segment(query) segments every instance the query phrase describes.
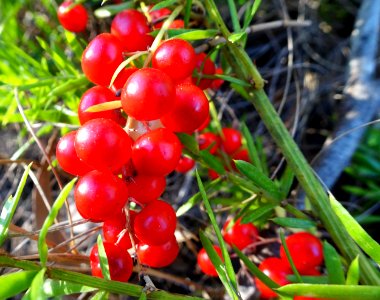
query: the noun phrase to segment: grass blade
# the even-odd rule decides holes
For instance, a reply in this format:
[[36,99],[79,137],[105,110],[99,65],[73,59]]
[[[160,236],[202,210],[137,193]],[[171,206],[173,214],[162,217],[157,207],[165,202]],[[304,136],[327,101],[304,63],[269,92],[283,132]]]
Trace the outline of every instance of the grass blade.
[[310,220],[301,219],[285,217],[276,217],[272,219],[273,222],[281,226],[286,227],[293,228],[308,229],[316,226],[316,223]]
[[288,247],[286,243],[285,237],[282,229],[281,228],[279,232],[280,236],[281,242],[287,257],[288,261],[290,264],[292,270],[297,280],[297,282],[302,282],[302,279],[294,263],[293,259],[291,255]]
[[44,289],[40,289],[43,285],[46,269],[47,268],[43,268],[34,276],[33,280],[29,289],[22,299],[23,300],[42,300],[47,299],[47,297],[44,292]]
[[244,122],[241,127],[243,135],[247,144],[248,151],[250,159],[255,166],[261,171],[263,171],[262,164],[261,166],[261,161],[259,157],[258,152],[251,134],[248,128]]
[[358,285],[359,283],[360,274],[359,263],[359,257],[356,257],[351,263],[349,267],[347,272],[346,285]]
[[323,247],[324,256],[325,260],[325,263],[328,275],[329,283],[334,284],[345,284],[345,280],[344,276],[343,267],[339,256],[335,248],[325,241]]
[[246,223],[250,223],[256,221],[270,212],[278,205],[269,203],[267,204],[265,204],[245,215],[242,219],[241,223],[246,224]]
[[239,32],[241,29],[239,21],[239,19],[236,6],[234,0],[228,0],[228,4],[229,10],[231,17],[233,29],[235,32]]
[[42,288],[44,291],[46,296],[49,297],[54,297],[74,294],[94,291],[96,288],[86,286],[82,284],[73,283],[65,281],[47,279],[43,284]]
[[38,271],[22,271],[1,276],[0,277],[0,294],[2,299],[7,299],[17,295],[22,292],[26,290],[31,284],[34,278]]
[[105,250],[104,245],[102,240],[101,235],[98,235],[97,241],[98,251],[100,263],[101,268],[103,277],[106,279],[110,280],[110,274],[108,260]]
[[184,22],[185,28],[187,28],[189,23],[191,12],[192,4],[192,0],[186,0],[184,12]]

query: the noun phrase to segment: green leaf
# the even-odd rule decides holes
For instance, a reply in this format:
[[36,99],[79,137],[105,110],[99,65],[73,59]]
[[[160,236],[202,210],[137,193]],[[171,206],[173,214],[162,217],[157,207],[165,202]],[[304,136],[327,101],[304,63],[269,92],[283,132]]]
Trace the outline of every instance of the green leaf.
[[31,284],[34,278],[38,271],[21,271],[17,272],[8,274],[0,276],[0,295],[1,299],[7,299],[17,295],[22,292],[26,290]]
[[213,155],[207,150],[203,150],[199,152],[200,156],[200,157],[205,164],[210,168],[217,172],[218,174],[222,175],[226,173],[226,172],[222,163]]
[[[190,41],[196,40],[200,40],[212,38],[217,35],[218,31],[213,29],[208,29],[204,30],[198,29],[170,29],[166,31],[170,39],[174,37],[185,40]],[[156,30],[151,33],[152,36],[156,36],[158,32],[160,31]]]
[[192,4],[192,0],[186,0],[185,6],[184,19],[184,25],[186,29],[188,27],[191,14]]
[[[301,276],[302,281],[303,283],[318,284],[328,284],[328,277],[326,276]],[[296,282],[298,281],[296,276],[292,274],[287,276],[288,280],[292,282]]]
[[43,284],[42,288],[46,295],[46,296],[50,297],[68,295],[80,293],[90,292],[96,290],[96,288],[91,287],[80,284],[69,282],[68,281],[56,280],[47,279]]
[[47,268],[43,268],[34,276],[33,280],[29,289],[22,299],[23,300],[42,300],[47,299],[47,295],[46,297],[44,290],[40,288],[43,286],[46,269]]
[[240,176],[230,172],[228,172],[227,175],[228,180],[230,181],[240,189],[241,189],[253,194],[257,194],[260,193],[260,189],[254,185],[249,181],[248,181],[244,178],[240,177]]
[[91,296],[91,300],[105,300],[109,299],[109,293],[106,291],[98,291],[92,298]]
[[180,140],[183,145],[191,152],[197,155],[199,154],[199,147],[197,142],[194,136],[184,133],[176,133],[177,136]]
[[233,34],[228,37],[228,40],[233,43],[239,42],[241,40],[246,38],[247,37],[247,33],[245,32],[238,32]]
[[316,284],[289,284],[279,288],[277,291],[292,295],[305,295],[311,297],[323,297],[335,299],[354,300],[376,300],[380,299],[380,287],[376,286],[360,285],[362,286],[354,285],[334,285],[330,284],[326,285]]
[[234,0],[226,0],[228,1],[228,5],[231,18],[232,22],[233,30],[236,32],[240,31],[241,29],[239,21],[239,19],[236,6]]
[[246,224],[246,223],[250,223],[260,219],[262,217],[271,212],[277,205],[278,204],[269,203],[267,204],[265,204],[245,215],[242,219],[241,223]]
[[279,232],[282,245],[284,250],[286,254],[287,259],[290,264],[292,270],[294,274],[297,279],[297,282],[302,282],[302,279],[295,265],[292,257],[288,248],[282,228],[281,228]]
[[167,0],[163,1],[160,1],[151,8],[150,11],[158,10],[164,8],[168,7],[176,3],[178,1],[176,0]]
[[345,280],[344,276],[343,267],[339,255],[333,246],[332,246],[327,242],[325,241],[323,245],[323,250],[325,261],[329,282],[331,284],[345,284]]
[[292,186],[294,179],[294,173],[291,168],[287,165],[281,177],[280,182],[280,188],[282,192],[284,198],[287,198],[288,195]]
[[307,229],[316,226],[316,223],[310,220],[301,219],[286,217],[276,217],[272,219],[273,222],[279,225],[284,227],[295,228]]
[[357,256],[351,263],[349,267],[347,272],[346,285],[358,285],[359,283],[360,276],[359,261],[359,257]]
[[353,239],[372,259],[376,261],[376,263],[380,264],[380,245],[374,240],[371,237],[360,225],[341,204],[330,194],[329,199],[330,197],[330,203],[334,212],[335,212],[338,217],[343,224],[349,234]]
[[78,178],[75,178],[69,182],[62,190],[53,205],[49,214],[45,220],[40,232],[38,242],[38,248],[40,259],[42,266],[46,265],[48,253],[48,247],[46,242],[46,238],[48,231],[49,227],[53,224],[54,220],[58,214],[59,211],[68,196]]
[[242,123],[241,128],[242,132],[246,142],[249,155],[251,161],[260,171],[264,171],[263,170],[259,157],[257,149],[253,140],[253,138],[248,128],[245,123]]
[[19,201],[25,185],[26,181],[27,180],[32,163],[28,165],[28,166],[24,172],[21,179],[17,189],[14,197],[10,196],[5,202],[1,212],[0,219],[0,246],[3,244],[7,236],[9,226],[11,221],[13,217]]
[[95,10],[94,13],[94,15],[98,18],[107,18],[112,16],[126,9],[129,9],[134,7],[134,2],[132,1],[127,1],[120,4],[114,5],[110,5],[104,6]]
[[250,24],[259,7],[260,7],[261,1],[262,0],[255,0],[253,5],[251,9],[247,9],[246,12],[245,16],[244,21],[243,29],[245,30]]
[[108,260],[105,250],[102,240],[101,235],[98,235],[97,241],[98,251],[100,263],[101,268],[103,277],[106,279],[110,280],[110,273],[109,269]]
[[[242,80],[235,77],[230,76],[222,74],[216,74],[212,76],[213,78],[222,79],[222,80],[237,84],[241,86],[247,87],[251,86],[250,84],[245,81]],[[203,76],[206,78],[209,76]]]

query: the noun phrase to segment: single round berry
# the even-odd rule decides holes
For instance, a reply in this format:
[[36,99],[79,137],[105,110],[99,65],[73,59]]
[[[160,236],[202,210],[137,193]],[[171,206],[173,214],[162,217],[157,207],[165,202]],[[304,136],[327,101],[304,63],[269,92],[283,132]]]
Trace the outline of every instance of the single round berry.
[[172,39],[164,42],[160,45],[154,53],[152,59],[152,66],[163,71],[168,75],[175,81],[182,80],[191,75],[195,66],[195,59],[196,55],[194,49],[190,43],[184,40],[178,39]]
[[[199,76],[202,77],[202,75],[214,75],[215,73],[215,66],[213,62],[209,59],[205,53],[199,53],[196,57],[196,69],[198,73]],[[213,79],[203,78],[198,78],[198,75],[197,77],[193,77],[193,83],[198,86],[202,89],[206,89],[210,87],[213,81]]]
[[100,118],[91,120],[85,123],[77,132],[75,140],[75,149],[78,156],[81,159],[87,164],[97,170],[104,170],[115,171],[119,169],[128,162],[131,156],[131,147],[133,143],[132,139],[128,135],[117,123],[109,119]]
[[179,161],[177,166],[175,170],[180,173],[186,173],[192,169],[193,169],[195,165],[195,161],[193,159],[186,156],[182,156]]
[[141,175],[137,175],[127,179],[127,183],[129,192],[129,197],[141,205],[143,205],[158,199],[164,191],[166,187],[166,180],[164,176],[155,176]]
[[81,63],[83,72],[90,81],[98,85],[107,86],[109,85],[112,77],[118,66],[123,62],[122,47],[118,38],[108,33],[102,33],[95,37],[87,46],[82,55],[82,59]]
[[[207,253],[205,249],[203,247],[198,253],[197,258],[197,262],[202,272],[208,275],[213,277],[217,277],[219,275],[218,274]],[[213,247],[221,259],[223,259],[222,256],[222,252],[219,246],[214,245]]]
[[197,139],[199,146],[200,150],[203,150],[208,149],[211,154],[215,154],[219,147],[220,143],[220,138],[216,135],[215,134],[210,132],[206,132],[199,135]]
[[67,0],[60,5],[58,9],[58,17],[59,21],[63,27],[67,30],[75,33],[84,31],[86,29],[88,18],[88,14],[84,6],[80,4],[74,4],[72,0]]
[[121,97],[123,110],[130,116],[137,120],[144,121],[155,120],[160,118],[171,110],[175,102],[175,88],[172,79],[161,70],[149,68],[143,68],[133,73],[127,81],[122,91],[122,95]]
[[226,153],[230,155],[236,152],[242,145],[242,136],[240,132],[239,131],[232,128],[223,128],[222,130],[221,145],[222,150]]
[[177,136],[167,129],[163,128],[159,128],[148,132],[137,139],[134,144],[132,150],[132,155],[133,165],[139,174],[159,176],[166,176],[175,169],[181,156],[182,146]]
[[[132,273],[133,267],[133,262],[131,257],[128,252],[124,249],[116,246],[111,243],[105,242],[103,243],[108,262],[110,275],[111,280],[126,282],[128,281]],[[98,247],[99,246],[95,245],[92,250],[90,256],[90,263],[92,271],[92,276],[103,278],[103,276],[101,268]]]
[[[321,242],[318,238],[311,234],[307,232],[301,232],[290,235],[286,239],[286,244],[289,250],[291,256],[297,269],[301,274],[322,264],[323,260],[323,247]],[[283,246],[281,246],[280,251],[280,255],[284,262],[289,263]]]
[[[129,233],[127,229],[127,221],[125,213],[115,215],[110,219],[106,220],[103,224],[103,234],[105,241],[115,244],[119,247],[126,250],[130,249],[132,246],[132,244]],[[136,214],[136,212],[130,210],[129,212],[131,220],[132,219],[131,215]]]
[[96,86],[87,90],[82,96],[78,109],[78,114],[79,120],[81,125],[85,124],[87,121],[98,118],[104,118],[113,120],[121,126],[125,126],[126,120],[122,115],[120,109],[116,109],[103,111],[99,112],[85,112],[88,108],[94,105],[108,102],[116,100],[116,98],[113,92],[107,88],[102,86]]
[[60,138],[56,148],[56,157],[61,168],[66,172],[75,176],[82,176],[91,171],[93,169],[82,161],[77,155],[74,145],[75,138],[77,131],[73,131]]
[[[278,258],[274,257],[269,257],[271,258],[264,259],[260,265],[259,268],[262,272],[275,282],[281,286],[288,284],[289,282],[286,277],[292,273],[291,270],[286,263],[282,260]],[[277,297],[277,294],[257,278],[255,278],[256,286],[260,293],[260,297],[264,299],[269,299]]]
[[161,245],[150,245],[142,243],[138,243],[136,253],[141,263],[150,267],[156,268],[160,268],[168,266],[174,262],[179,252],[179,247],[175,237],[173,236],[169,241]]
[[236,246],[240,250],[241,250],[252,244],[256,242],[259,234],[257,228],[251,223],[241,224],[241,219],[238,219],[233,225],[229,223],[231,223],[232,219],[229,219],[225,224],[223,228],[223,235],[224,239],[228,244],[232,246]]
[[145,51],[151,45],[153,41],[153,37],[149,34],[151,30],[150,29],[147,23],[147,20],[143,14],[136,10],[132,9],[127,9],[117,14],[113,20],[111,26],[111,33],[117,37],[118,37],[122,44],[124,52]]
[[156,200],[147,204],[136,216],[134,220],[134,231],[138,239],[143,243],[150,245],[161,245],[169,241],[173,236],[175,231],[176,225],[176,215],[174,210],[171,205],[165,202],[160,200]]
[[174,107],[169,113],[164,115],[160,120],[165,127],[175,132],[185,132],[190,134],[192,133],[205,122],[209,113],[209,103],[203,91],[193,84],[181,84],[176,86],[176,96]]
[[124,181],[111,173],[103,173],[95,170],[88,173],[80,179],[76,185],[74,192],[74,197],[77,209],[83,218],[88,219],[95,222],[104,221],[112,218],[117,211],[121,211],[125,204],[128,198],[128,190]]

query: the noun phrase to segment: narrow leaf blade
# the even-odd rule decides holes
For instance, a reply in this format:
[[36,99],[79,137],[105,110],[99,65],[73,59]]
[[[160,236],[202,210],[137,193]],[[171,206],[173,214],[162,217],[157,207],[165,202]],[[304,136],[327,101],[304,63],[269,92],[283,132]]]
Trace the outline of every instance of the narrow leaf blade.
[[332,246],[327,242],[325,241],[323,246],[323,250],[325,259],[325,263],[328,275],[329,283],[334,284],[345,284],[345,280],[344,275],[343,268],[339,255],[333,246]]

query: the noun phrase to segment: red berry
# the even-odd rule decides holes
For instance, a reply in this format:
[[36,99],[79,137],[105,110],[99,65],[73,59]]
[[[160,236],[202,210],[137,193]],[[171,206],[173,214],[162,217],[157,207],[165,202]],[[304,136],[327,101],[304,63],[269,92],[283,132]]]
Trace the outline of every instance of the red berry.
[[123,62],[122,47],[119,40],[111,34],[107,33],[102,33],[95,37],[87,46],[82,55],[82,61],[81,63],[83,72],[90,81],[98,85],[108,86],[115,71],[119,65]]
[[139,174],[159,176],[165,176],[174,170],[177,165],[180,158],[181,157],[182,145],[177,136],[167,129],[163,128],[159,128],[148,132],[138,138],[132,148],[132,155],[133,165]]
[[242,145],[242,136],[240,132],[239,131],[232,128],[223,128],[222,131],[221,143],[221,147],[225,153],[229,154],[230,155],[237,151]]
[[134,176],[128,179],[127,183],[129,191],[129,197],[133,198],[137,202],[142,205],[146,204],[152,201],[156,200],[161,196],[164,191],[166,187],[166,180],[164,176],[155,176],[139,175]]
[[242,149],[240,150],[233,155],[232,158],[235,160],[242,160],[248,162],[250,162],[250,159],[249,154],[247,149]]
[[184,40],[178,39],[172,39],[163,42],[157,49],[154,53],[152,59],[152,66],[163,71],[168,75],[175,81],[182,80],[191,75],[195,66],[195,59],[196,55],[194,49],[190,43]]
[[[121,248],[116,246],[111,243],[105,242],[103,243],[108,262],[110,275],[111,279],[116,281],[127,282],[132,274],[133,266],[133,262],[131,257],[128,252]],[[90,263],[92,271],[92,276],[103,278],[102,270],[101,270],[99,254],[97,245],[95,245],[92,250],[90,256]]]
[[216,135],[215,134],[210,132],[206,132],[199,135],[197,139],[199,146],[200,150],[203,150],[208,149],[211,154],[215,154],[219,147],[220,142],[220,138]]
[[167,242],[171,239],[174,234],[176,226],[176,215],[174,210],[171,205],[165,202],[160,200],[156,200],[147,204],[136,216],[134,220],[134,231],[138,239],[142,242],[149,245],[161,245]]
[[[292,258],[296,267],[300,274],[302,274],[322,264],[323,260],[323,247],[321,242],[318,238],[311,234],[307,232],[301,232],[290,235],[286,239],[286,243]],[[280,251],[280,255],[284,262],[289,263],[283,246],[281,246]]]
[[[287,280],[286,276],[291,274],[291,271],[287,264],[282,260],[278,258],[274,257],[269,257],[271,258],[264,259],[260,265],[259,268],[261,271],[274,281],[281,286],[291,283]],[[261,298],[266,299],[277,297],[277,294],[273,291],[257,278],[255,278],[256,286],[260,293]]]
[[69,31],[74,32],[81,32],[85,30],[87,25],[88,18],[88,14],[84,6],[80,4],[74,4],[73,6],[73,1],[67,0],[60,5],[58,9],[58,17],[59,21],[64,28]]
[[190,134],[194,132],[197,128],[203,124],[209,114],[209,103],[203,91],[193,84],[181,84],[176,86],[176,94],[174,106],[171,111],[163,116],[160,120],[165,127],[175,132],[185,132]]
[[[183,20],[177,19],[179,20],[174,20],[170,25],[168,28],[169,29],[181,29],[185,27],[184,22]],[[158,23],[153,26],[157,29],[163,28],[162,27],[164,23],[164,21]]]
[[[160,8],[162,9],[150,10],[149,9],[149,14],[153,23],[159,19],[163,18],[164,17],[168,16],[173,12],[170,9],[166,8]],[[154,6],[152,5],[150,5],[149,8],[150,9]]]
[[195,166],[195,162],[193,159],[186,156],[182,156],[179,161],[177,166],[175,170],[180,173],[186,173],[191,170]]
[[122,95],[121,97],[123,109],[127,114],[137,120],[148,121],[158,119],[171,110],[175,102],[175,87],[170,77],[163,72],[157,69],[147,68],[143,68],[132,74],[127,81],[122,91]]
[[78,110],[78,115],[81,126],[88,121],[93,119],[100,118],[104,118],[113,120],[121,126],[125,126],[126,120],[122,115],[120,109],[116,109],[103,111],[99,112],[86,112],[87,109],[92,106],[98,104],[112,101],[117,100],[113,92],[107,88],[102,86],[95,86],[86,91],[83,95],[80,102]]
[[[123,212],[122,214],[118,214],[113,216],[112,218],[105,221],[102,228],[105,241],[115,244],[117,243],[117,246],[123,249],[127,250],[132,247],[132,244],[129,233],[126,229],[127,229],[127,222],[125,213]],[[132,215],[136,215],[136,212],[129,210],[130,219],[132,219]],[[125,231],[124,235],[120,239],[120,235],[124,229]],[[130,220],[130,227],[133,228],[131,222]]]
[[208,170],[208,175],[210,178],[210,179],[214,180],[220,177],[220,176],[215,170],[209,169]]
[[91,220],[95,222],[104,221],[112,218],[117,211],[121,211],[125,204],[128,198],[128,190],[124,181],[111,173],[102,173],[96,170],[88,173],[79,180],[75,188],[74,197],[77,209],[83,218]]
[[225,224],[223,228],[223,236],[226,242],[230,245],[234,245],[240,250],[241,250],[250,245],[256,242],[259,234],[257,228],[251,223],[241,224],[241,219],[239,219],[230,227],[230,223],[233,219],[229,219]]
[[135,67],[128,67],[130,68],[125,68],[119,73],[114,82],[112,86],[113,90],[116,92],[123,88],[123,87],[130,76],[131,75],[139,69]]
[[[218,276],[217,272],[208,255],[205,249],[203,247],[198,253],[197,258],[197,262],[202,272],[210,276],[214,277],[218,277]],[[214,245],[213,247],[221,259],[223,260],[222,256],[222,252],[219,246]]]
[[[210,87],[214,90],[218,90],[221,87],[224,82],[224,80],[222,79],[213,79]],[[224,75],[223,74],[223,69],[221,68],[216,68],[215,73],[216,74]]]
[[57,145],[56,150],[56,157],[61,168],[66,172],[76,176],[82,176],[91,171],[93,169],[83,162],[77,155],[75,150],[74,145],[75,138],[77,131],[74,131],[67,134],[60,139]]
[[144,51],[151,45],[153,41],[153,37],[149,34],[151,30],[150,29],[147,23],[147,20],[143,14],[136,10],[132,9],[127,9],[117,14],[113,20],[111,26],[111,33],[117,37],[118,37],[122,44],[123,50],[127,52]]
[[151,245],[140,243],[137,246],[137,255],[141,263],[150,267],[157,268],[161,268],[172,264],[175,260],[179,252],[179,247],[175,237],[173,236],[169,241],[161,245]]
[[198,127],[196,131],[200,132],[201,131],[207,128],[211,120],[210,115],[208,115],[206,119],[200,127]]
[[75,142],[75,149],[78,157],[84,161],[85,163],[98,170],[106,170],[115,171],[119,169],[129,161],[131,154],[131,147],[133,142],[126,132],[117,124],[113,120],[100,118],[88,121],[77,131]]
[[[205,53],[201,53],[196,56],[196,69],[198,73],[200,76],[205,75],[214,75],[215,73],[215,66],[213,62],[209,59]],[[202,89],[206,89],[212,85],[213,79],[209,79],[205,78],[200,79],[197,77],[193,77],[193,83],[198,86]]]

